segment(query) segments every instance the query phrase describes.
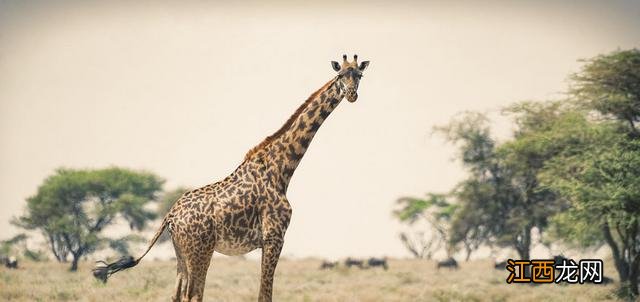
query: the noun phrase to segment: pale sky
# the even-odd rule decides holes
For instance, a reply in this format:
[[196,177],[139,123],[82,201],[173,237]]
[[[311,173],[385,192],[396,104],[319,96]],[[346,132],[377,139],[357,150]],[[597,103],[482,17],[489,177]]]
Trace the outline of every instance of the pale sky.
[[[39,184],[58,167],[101,168],[113,165],[153,171],[167,180],[166,188],[200,186],[222,179],[241,162],[246,151],[279,128],[300,103],[335,75],[328,62],[355,53],[371,63],[360,85],[358,102],[343,102],[324,123],[293,178],[288,195],[294,214],[287,233],[283,254],[297,257],[408,256],[397,237],[401,227],[390,214],[399,196],[448,191],[465,176],[461,166],[452,160],[456,150],[431,132],[432,126],[444,124],[459,111],[478,110],[496,115],[501,107],[515,101],[557,98],[566,90],[568,74],[579,70],[579,60],[618,49],[640,47],[640,3],[632,1],[518,1],[417,3],[400,1],[347,4],[335,1],[311,4],[262,4],[226,5],[202,2],[34,2],[0,1],[0,239],[20,232],[8,220],[22,213],[27,196],[34,195]],[[508,123],[495,123],[501,136],[510,132]]]

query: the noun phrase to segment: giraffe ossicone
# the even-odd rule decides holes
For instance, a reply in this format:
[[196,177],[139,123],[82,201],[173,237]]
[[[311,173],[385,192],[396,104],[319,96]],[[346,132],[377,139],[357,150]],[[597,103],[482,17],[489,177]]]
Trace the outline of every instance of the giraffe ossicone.
[[185,193],[175,203],[163,220],[160,228],[155,235],[146,251],[139,258],[125,257],[113,263],[101,262],[93,271],[94,276],[104,282],[113,273],[137,265],[153,246],[164,229],[169,227],[177,259],[177,278],[173,301],[202,301],[207,271],[214,251],[227,255],[240,255],[262,247],[261,280],[258,301],[271,301],[274,274],[292,212],[291,206],[286,197],[287,188],[294,172],[308,148],[312,139],[322,124],[344,98],[354,103],[358,96],[357,92],[362,73],[369,65],[369,61],[357,62],[357,54],[350,63],[344,54],[342,64],[332,60],[331,65],[338,74],[310,96],[278,130],[247,153],[242,163],[225,179]]

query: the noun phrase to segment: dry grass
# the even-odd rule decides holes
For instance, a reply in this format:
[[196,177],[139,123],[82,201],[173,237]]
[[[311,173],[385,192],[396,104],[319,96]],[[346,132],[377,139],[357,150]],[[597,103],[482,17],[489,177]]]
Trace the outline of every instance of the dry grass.
[[[390,270],[386,271],[379,268],[366,270],[339,268],[328,271],[319,271],[320,260],[282,260],[278,267],[274,295],[274,301],[564,301],[594,301],[613,300],[614,285],[565,285],[547,284],[535,286],[527,285],[509,285],[504,282],[508,272],[493,269],[492,263],[485,261],[475,261],[461,264],[461,268],[456,271],[446,269],[436,270],[434,262],[411,260],[390,260]],[[147,260],[131,270],[118,273],[112,277],[106,285],[96,282],[90,274],[92,263],[83,263],[77,273],[67,272],[67,267],[56,263],[25,263],[20,270],[0,269],[0,301],[167,301],[172,294],[175,274],[175,265],[173,261],[156,262]],[[205,301],[256,301],[259,284],[259,262],[232,258],[215,258],[209,272],[205,294]],[[605,271],[608,276],[615,276],[614,271],[606,266]]]

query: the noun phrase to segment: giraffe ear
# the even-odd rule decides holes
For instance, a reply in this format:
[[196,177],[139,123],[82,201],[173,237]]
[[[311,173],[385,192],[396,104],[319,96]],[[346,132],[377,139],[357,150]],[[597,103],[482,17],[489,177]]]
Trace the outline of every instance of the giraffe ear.
[[335,61],[331,61],[332,68],[337,72],[340,71],[341,67],[339,63]]
[[369,65],[369,61],[365,61],[361,62],[361,63],[358,68],[359,68],[360,71],[364,71],[368,66]]

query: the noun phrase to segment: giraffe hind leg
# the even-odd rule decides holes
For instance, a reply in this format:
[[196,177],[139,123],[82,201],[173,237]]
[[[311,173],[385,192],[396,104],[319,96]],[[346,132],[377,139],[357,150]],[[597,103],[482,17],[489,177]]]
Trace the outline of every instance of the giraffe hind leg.
[[177,280],[174,295],[172,298],[175,301],[202,301],[207,271],[209,266],[215,245],[215,241],[212,232],[207,232],[199,234],[201,236],[194,236],[192,232],[191,234],[178,231],[172,236],[176,253],[177,265]]
[[182,284],[182,301],[199,302],[203,300],[203,294],[206,281],[206,277],[209,265],[212,257],[213,249],[208,250],[204,249],[186,257],[185,262],[187,270],[186,277],[186,285]]
[[176,282],[174,294],[172,296],[172,301],[177,302],[181,300],[183,289],[187,282],[186,277],[186,267],[182,253],[176,243],[176,240],[172,240],[174,241],[174,247],[177,263]]

